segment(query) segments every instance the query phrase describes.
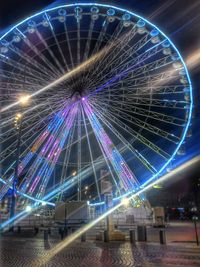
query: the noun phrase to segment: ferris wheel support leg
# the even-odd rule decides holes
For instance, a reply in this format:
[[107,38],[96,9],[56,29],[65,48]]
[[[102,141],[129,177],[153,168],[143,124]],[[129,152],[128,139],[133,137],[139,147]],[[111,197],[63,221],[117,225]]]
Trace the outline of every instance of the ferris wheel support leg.
[[[13,218],[15,214],[16,202],[16,186],[18,182],[18,170],[19,164],[20,148],[21,142],[22,128],[22,124],[23,118],[21,118],[19,126],[18,138],[17,140],[16,157],[16,161],[15,166],[14,177],[12,187],[12,196],[11,201],[10,214],[10,218]],[[13,222],[10,226],[9,230],[13,232],[14,230],[14,220]]]

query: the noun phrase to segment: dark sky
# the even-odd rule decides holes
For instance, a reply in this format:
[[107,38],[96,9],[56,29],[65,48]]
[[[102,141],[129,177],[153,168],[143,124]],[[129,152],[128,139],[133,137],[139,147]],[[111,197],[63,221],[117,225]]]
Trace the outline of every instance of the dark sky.
[[[96,1],[91,1],[87,1],[89,2],[108,3],[125,8],[129,9],[149,19],[167,34],[172,40],[180,51],[185,61],[195,50],[200,49],[200,0],[128,0],[104,1],[100,0]],[[39,11],[51,5],[55,5],[56,2],[45,0],[0,0],[0,31],[4,31],[14,24],[22,19]],[[194,90],[194,108],[193,131],[193,137],[187,141],[187,154],[199,154],[200,150],[200,104],[200,63],[196,68],[190,69],[190,73]],[[191,169],[187,173],[181,174],[184,178],[186,188],[192,179],[200,177],[199,167],[195,165],[195,168]],[[76,1],[57,1],[57,3],[70,3]],[[75,2],[84,2],[78,0]]]

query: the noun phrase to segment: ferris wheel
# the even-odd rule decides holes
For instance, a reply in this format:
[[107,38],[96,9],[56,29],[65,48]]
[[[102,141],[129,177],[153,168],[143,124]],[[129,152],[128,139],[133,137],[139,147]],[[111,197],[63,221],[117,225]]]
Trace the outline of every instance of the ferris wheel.
[[12,186],[16,170],[17,159],[17,193],[21,199],[52,202],[64,199],[88,200],[92,203],[101,203],[103,198],[102,193],[102,183],[107,181],[116,199],[144,187],[162,175],[176,154],[181,152],[190,123],[192,110],[192,87],[186,66],[178,50],[168,37],[157,27],[145,19],[127,10],[108,5],[83,3],[58,6],[42,11],[21,21],[0,37],[0,49],[1,75],[0,82],[1,98],[0,102],[1,140],[1,158],[0,198],[1,200]]

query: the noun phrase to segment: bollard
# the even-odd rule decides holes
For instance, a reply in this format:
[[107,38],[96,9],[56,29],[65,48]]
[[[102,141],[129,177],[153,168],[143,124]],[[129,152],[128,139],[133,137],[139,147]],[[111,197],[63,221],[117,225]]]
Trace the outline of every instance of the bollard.
[[166,244],[166,237],[165,230],[160,230],[159,233],[160,240],[160,244]]
[[104,232],[104,242],[109,242],[109,233],[106,229]]
[[83,233],[81,236],[81,242],[86,242],[86,233]]
[[136,241],[136,236],[134,228],[133,230],[130,230],[130,242],[135,245]]
[[48,240],[48,231],[46,230],[44,230],[44,240]]
[[137,229],[138,241],[145,242],[147,241],[147,233],[146,226],[142,225],[138,226],[137,225]]
[[51,228],[48,228],[48,234],[51,235]]
[[64,236],[64,232],[61,228],[60,232],[61,240],[63,240]]
[[36,236],[39,232],[39,228],[38,227],[34,227],[34,233]]
[[64,228],[63,233],[64,231],[64,237],[67,237],[68,235],[68,228]]
[[58,233],[61,234],[62,230],[61,226],[60,228],[59,226]]
[[21,228],[22,227],[18,226],[17,231],[18,235],[19,234],[21,233]]

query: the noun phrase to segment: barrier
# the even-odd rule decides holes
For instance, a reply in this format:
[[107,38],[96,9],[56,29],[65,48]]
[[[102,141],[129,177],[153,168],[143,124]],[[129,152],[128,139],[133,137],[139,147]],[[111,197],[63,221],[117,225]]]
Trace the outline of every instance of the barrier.
[[166,244],[166,235],[165,230],[160,230],[159,232],[160,244]]
[[137,226],[137,231],[138,241],[142,242],[146,242],[147,240],[147,233],[146,226],[142,225],[138,225],[140,226]]
[[104,232],[104,242],[109,242],[110,241],[109,238],[109,233],[106,229]]
[[136,242],[136,235],[135,230],[130,230],[129,235],[130,233],[130,243],[135,244]]
[[44,240],[48,240],[48,230],[44,230]]

